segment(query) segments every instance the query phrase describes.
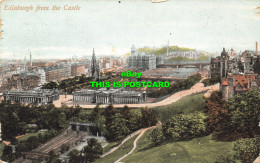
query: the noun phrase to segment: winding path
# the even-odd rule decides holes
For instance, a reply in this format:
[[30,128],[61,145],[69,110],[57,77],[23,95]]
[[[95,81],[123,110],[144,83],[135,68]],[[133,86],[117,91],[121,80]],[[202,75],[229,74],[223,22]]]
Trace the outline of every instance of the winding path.
[[139,135],[134,141],[133,145],[134,145],[131,151],[126,154],[118,159],[118,160],[115,161],[115,163],[119,163],[121,161],[129,155],[133,153],[137,146],[137,143],[138,141],[143,135],[146,131],[157,127],[162,125],[163,124],[159,121],[157,125],[155,126],[153,126],[143,129]]

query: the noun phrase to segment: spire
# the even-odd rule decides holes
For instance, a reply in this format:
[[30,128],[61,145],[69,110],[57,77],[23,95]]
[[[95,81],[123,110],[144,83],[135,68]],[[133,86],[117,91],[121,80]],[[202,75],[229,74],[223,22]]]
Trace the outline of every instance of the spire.
[[95,51],[93,46],[93,56],[95,56]]
[[32,55],[30,50],[30,67],[32,67]]

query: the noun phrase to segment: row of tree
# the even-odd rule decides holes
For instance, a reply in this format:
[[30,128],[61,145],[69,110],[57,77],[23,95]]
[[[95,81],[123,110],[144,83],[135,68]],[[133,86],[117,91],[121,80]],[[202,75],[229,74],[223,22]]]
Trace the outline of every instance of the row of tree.
[[53,105],[51,104],[43,106],[25,105],[19,103],[11,104],[13,103],[3,101],[0,105],[0,116],[2,127],[2,139],[4,140],[11,141],[12,144],[15,144],[17,140],[15,137],[24,134],[28,128],[28,124],[37,124],[37,131],[40,129],[47,129],[57,131],[61,130],[68,126],[68,122],[73,119],[78,118],[80,111],[80,107],[76,106],[77,107],[66,107],[58,109]]
[[167,88],[163,88],[157,89],[159,88],[151,89],[148,92],[149,97],[153,97],[156,98],[161,97],[163,96],[172,94],[183,90],[189,89],[195,84],[200,81],[201,77],[202,76],[198,73],[195,75],[189,76],[188,78],[181,81],[178,81],[172,85],[169,85],[171,86]]
[[94,109],[90,115],[89,120],[98,124],[107,140],[112,141],[119,141],[132,132],[133,132],[143,127],[146,127],[157,124],[157,118],[155,112],[151,109],[147,108],[143,108],[142,107],[141,112],[137,110],[132,110],[128,107],[126,106],[123,108],[119,109],[115,108],[111,105],[108,106],[108,107],[102,110],[98,106]]

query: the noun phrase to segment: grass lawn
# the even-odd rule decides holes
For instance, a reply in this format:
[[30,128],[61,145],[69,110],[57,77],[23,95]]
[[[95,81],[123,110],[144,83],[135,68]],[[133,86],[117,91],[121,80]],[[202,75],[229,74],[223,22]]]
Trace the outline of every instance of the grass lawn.
[[199,94],[195,95],[191,95],[184,98],[176,102],[169,105],[158,107],[154,108],[154,109],[158,115],[160,121],[165,122],[174,115],[182,112],[185,113],[189,113],[197,111],[201,111],[204,110],[205,104],[205,99],[203,98],[203,94]]
[[41,131],[39,131],[35,133],[27,133],[23,136],[19,138],[18,137],[18,141],[27,140],[29,137],[34,136],[38,136],[41,132],[42,134],[45,132]]
[[103,153],[107,152],[108,151],[112,148],[118,145],[118,143],[117,142],[114,142],[110,143],[103,148]]
[[130,152],[133,147],[133,143],[136,138],[139,135],[137,135],[131,138],[123,145],[114,152],[111,154],[103,158],[96,160],[95,163],[112,163],[119,159],[121,157],[129,152]]
[[144,134],[142,138],[138,141],[137,148],[134,152],[122,161],[126,163],[128,162],[153,163],[165,162],[184,163],[214,163],[214,162],[220,154],[227,155],[232,154],[232,142],[220,142],[212,140],[211,136],[207,136],[193,139],[189,141],[185,141],[169,143],[154,147],[152,147],[150,142],[146,138],[150,131],[149,131]]

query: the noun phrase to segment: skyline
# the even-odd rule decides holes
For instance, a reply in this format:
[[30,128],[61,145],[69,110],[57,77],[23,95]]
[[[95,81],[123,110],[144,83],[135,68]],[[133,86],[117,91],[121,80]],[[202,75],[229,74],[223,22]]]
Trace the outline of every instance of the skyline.
[[[129,52],[133,43],[137,48],[148,46],[152,48],[166,46],[169,39],[170,46],[177,46],[206,51],[212,53],[220,53],[224,46],[227,50],[232,48],[237,52],[248,50],[255,50],[255,41],[260,42],[260,22],[260,17],[257,13],[257,6],[260,6],[257,0],[248,1],[244,0],[234,1],[205,1],[201,0],[195,1],[189,1],[172,0],[161,3],[152,3],[148,0],[136,1],[122,1],[119,3],[116,1],[105,1],[101,0],[95,1],[41,1],[37,2],[33,1],[19,1],[15,0],[10,2],[6,0],[1,7],[1,13],[3,37],[0,42],[1,49],[1,57],[19,59],[22,55],[22,59],[31,52],[35,58],[51,58],[54,56],[58,58],[70,58],[76,55],[79,57],[88,55],[92,56],[92,49],[94,46],[97,56],[104,55],[121,55]],[[82,8],[78,11],[46,11],[32,12],[3,10],[5,5],[31,5],[35,8],[37,5],[50,6],[78,5]]]

